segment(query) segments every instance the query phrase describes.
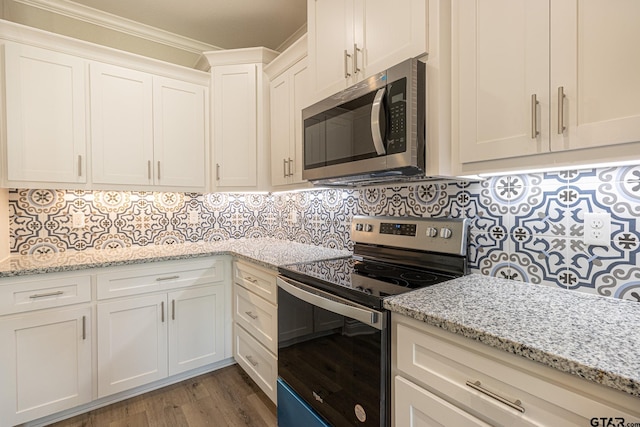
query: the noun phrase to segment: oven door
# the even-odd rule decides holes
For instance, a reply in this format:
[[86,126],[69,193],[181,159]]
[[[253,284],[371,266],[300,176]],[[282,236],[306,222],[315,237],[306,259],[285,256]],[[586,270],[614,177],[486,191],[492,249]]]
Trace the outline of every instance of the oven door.
[[[388,312],[378,311],[359,305],[291,279],[280,276],[278,280],[278,375],[288,388],[333,427],[352,426],[388,426],[389,408],[389,359]],[[279,414],[279,427],[294,427],[285,423],[290,414]],[[280,404],[281,394],[278,398]]]

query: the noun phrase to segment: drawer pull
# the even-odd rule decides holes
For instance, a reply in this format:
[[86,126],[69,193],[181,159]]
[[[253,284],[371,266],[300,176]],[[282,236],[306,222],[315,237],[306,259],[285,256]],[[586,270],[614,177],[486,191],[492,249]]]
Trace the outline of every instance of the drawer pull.
[[86,316],[83,316],[82,319],[82,339],[85,340],[86,340]]
[[53,292],[40,294],[35,294],[30,296],[29,298],[31,299],[35,299],[47,297],[63,295],[62,294],[65,292],[61,291],[57,291]]
[[258,282],[258,280],[254,278],[250,277],[252,276],[248,276],[244,279],[254,284],[257,284]]
[[180,277],[179,275],[176,275],[172,276],[162,277],[156,278],[156,281],[166,281],[170,280],[179,279]]
[[481,386],[481,382],[479,381],[472,382],[467,380],[466,385],[510,407],[524,414],[525,410],[520,400],[516,400],[515,402],[510,401],[488,390]]
[[254,320],[258,319],[258,315],[253,314],[251,311],[248,311],[244,313],[248,315],[248,316]]
[[251,355],[247,355],[246,358],[254,367],[256,367],[260,364],[259,363],[255,361]]

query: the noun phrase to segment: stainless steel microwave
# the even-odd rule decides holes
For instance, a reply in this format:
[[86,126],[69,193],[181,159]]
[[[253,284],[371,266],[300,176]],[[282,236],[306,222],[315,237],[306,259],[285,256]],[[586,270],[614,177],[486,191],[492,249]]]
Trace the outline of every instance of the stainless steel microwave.
[[415,59],[410,59],[365,80],[303,110],[303,178],[319,185],[364,185],[378,182],[397,181],[425,178],[426,82],[425,64]]

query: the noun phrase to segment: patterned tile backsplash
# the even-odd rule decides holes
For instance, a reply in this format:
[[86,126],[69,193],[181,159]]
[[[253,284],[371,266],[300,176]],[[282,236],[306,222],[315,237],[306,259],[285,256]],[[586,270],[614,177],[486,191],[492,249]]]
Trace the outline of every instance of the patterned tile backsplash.
[[[482,182],[430,182],[381,187],[368,187],[348,190],[336,189],[278,193],[218,193],[206,194],[96,191],[11,190],[9,195],[10,219],[10,246],[12,253],[32,254],[73,250],[170,244],[252,237],[271,237],[336,248],[353,249],[349,231],[352,217],[357,214],[374,215],[438,217],[466,217],[472,220],[469,256],[471,271],[482,274],[640,301],[640,266],[638,262],[640,234],[636,225],[640,215],[640,166],[635,166],[494,177]],[[583,240],[583,212],[609,212],[611,216],[611,243],[608,247],[584,245]],[[81,211],[85,217],[85,227],[72,228],[72,214]]]

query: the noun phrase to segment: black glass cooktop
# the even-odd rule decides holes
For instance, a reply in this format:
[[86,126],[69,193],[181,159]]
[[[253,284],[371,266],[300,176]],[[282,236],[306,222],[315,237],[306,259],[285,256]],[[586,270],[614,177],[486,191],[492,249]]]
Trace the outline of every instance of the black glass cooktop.
[[381,309],[384,298],[449,280],[456,276],[434,272],[427,269],[414,268],[385,262],[365,260],[354,258],[347,258],[290,265],[279,268],[280,274],[303,283],[314,286],[327,291],[370,307]]

